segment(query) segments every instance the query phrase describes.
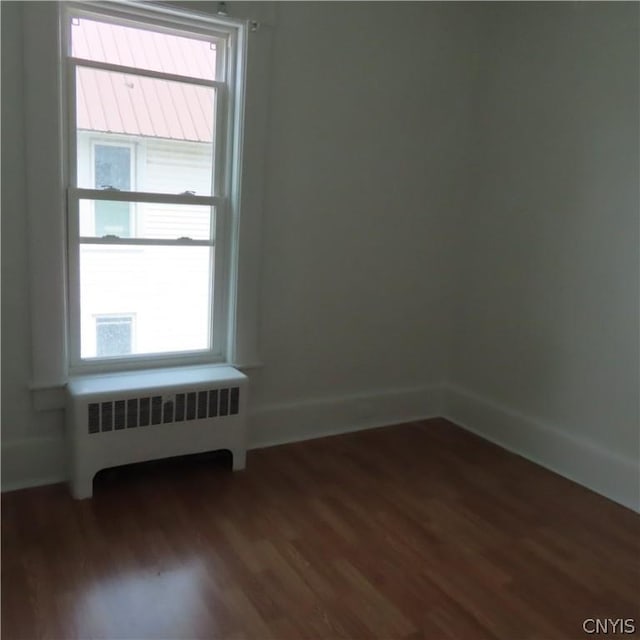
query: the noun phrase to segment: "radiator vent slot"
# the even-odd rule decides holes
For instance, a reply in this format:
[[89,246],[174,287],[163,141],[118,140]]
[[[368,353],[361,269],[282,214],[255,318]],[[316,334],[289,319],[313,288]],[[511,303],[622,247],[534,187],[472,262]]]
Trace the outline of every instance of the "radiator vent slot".
[[171,397],[157,395],[148,397],[132,398],[88,403],[88,434],[172,423],[178,423],[200,419],[221,417],[239,414],[240,392],[239,386],[230,388],[205,390],[177,393]]

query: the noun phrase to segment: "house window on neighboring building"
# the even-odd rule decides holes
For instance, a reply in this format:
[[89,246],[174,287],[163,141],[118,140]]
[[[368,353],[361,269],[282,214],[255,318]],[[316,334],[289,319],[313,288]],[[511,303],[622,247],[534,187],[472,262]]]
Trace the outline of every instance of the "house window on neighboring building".
[[133,333],[133,315],[108,315],[96,317],[96,352],[98,357],[124,356],[132,353]]
[[[244,26],[189,13],[170,7],[152,7],[145,3],[67,3],[64,26],[70,115],[68,213],[69,247],[69,348],[71,370],[114,369],[168,363],[220,362],[228,360],[237,257],[240,127],[242,77],[238,42]],[[132,321],[117,313],[124,308],[135,314],[137,339],[132,341]],[[95,317],[96,343],[92,335]]]
[[[93,148],[94,160],[94,181],[96,189],[109,189],[121,191],[129,191],[132,187],[131,181],[132,165],[132,148],[128,146],[118,146],[111,144],[95,144]],[[120,237],[131,237],[131,203],[96,200],[94,204],[95,228],[96,236],[101,237],[113,235]]]

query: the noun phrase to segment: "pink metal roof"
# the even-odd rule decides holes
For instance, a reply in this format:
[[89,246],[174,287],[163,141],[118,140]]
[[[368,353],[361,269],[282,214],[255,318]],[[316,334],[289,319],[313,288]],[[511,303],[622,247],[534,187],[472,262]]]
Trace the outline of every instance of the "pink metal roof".
[[[185,83],[162,80],[129,74],[79,67],[77,71],[77,125],[79,129],[204,142],[211,142],[213,138],[214,110],[214,89]],[[82,18],[72,28],[72,52],[75,57],[213,80],[215,76],[215,50],[210,42],[109,24]]]

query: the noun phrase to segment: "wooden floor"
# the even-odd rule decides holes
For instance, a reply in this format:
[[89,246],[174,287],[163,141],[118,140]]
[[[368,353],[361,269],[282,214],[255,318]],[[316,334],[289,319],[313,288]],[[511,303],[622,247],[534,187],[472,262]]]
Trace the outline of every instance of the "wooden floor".
[[439,419],[250,452],[247,470],[233,475],[223,459],[110,471],[97,481],[94,499],[75,503],[61,484],[2,495],[2,640],[49,638],[195,638],[304,639],[308,638],[457,639],[587,638],[581,624],[587,618],[633,618],[640,627],[640,516]]

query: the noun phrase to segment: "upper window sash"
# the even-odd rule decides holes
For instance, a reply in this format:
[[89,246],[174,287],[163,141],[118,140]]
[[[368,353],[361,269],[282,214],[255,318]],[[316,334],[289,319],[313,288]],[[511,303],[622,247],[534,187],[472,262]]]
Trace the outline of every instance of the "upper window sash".
[[[120,2],[64,3],[63,33],[68,70],[68,107],[70,136],[67,141],[69,162],[68,184],[72,187],[86,188],[95,186],[78,183],[75,132],[79,130],[76,111],[76,86],[78,69],[92,70],[96,73],[119,73],[144,78],[146,82],[165,81],[212,89],[214,102],[211,145],[213,166],[210,187],[187,184],[176,193],[196,192],[197,196],[229,197],[231,192],[233,127],[235,123],[232,115],[236,112],[231,101],[237,99],[237,89],[228,83],[236,79],[236,50],[242,26],[236,21],[190,11],[192,18],[175,8],[144,5],[136,2]],[[169,64],[172,72],[146,68],[144,64],[133,66],[119,62],[127,62],[127,55],[114,55],[114,61],[109,61],[105,54],[102,60],[74,56],[72,41],[72,21],[76,18],[134,29],[146,34],[160,33],[192,41],[200,39],[209,46],[215,43],[215,79],[211,80],[188,73],[181,73],[178,65]],[[130,192],[148,193],[152,190],[139,183]],[[202,141],[201,137],[191,141]],[[98,199],[106,197],[97,195]]]
[[[130,79],[133,85],[132,91],[142,92],[136,98],[140,109],[147,110],[148,99],[143,99],[147,93],[153,97],[154,91],[176,92],[176,81],[192,88],[180,98],[185,101],[190,95],[193,99],[192,107],[178,108],[163,121],[156,122],[153,126],[162,122],[168,140],[171,135],[170,131],[188,125],[191,132],[190,137],[175,139],[185,144],[207,143],[210,148],[210,161],[212,165],[207,172],[207,185],[200,186],[206,196],[221,197],[229,193],[229,170],[228,148],[231,123],[229,119],[229,91],[227,85],[219,82],[199,81],[195,84],[186,77],[155,73],[140,73],[136,70],[126,74],[118,65],[93,65],[88,67],[69,58],[67,75],[68,127],[69,184],[76,188],[87,188],[94,185],[80,184],[78,178],[78,135],[81,130],[90,130],[87,122],[84,127],[80,126],[82,119],[91,121],[93,115],[80,103],[82,83],[96,87],[106,94],[105,99],[116,101],[121,100],[111,82],[92,77],[86,78],[80,74],[96,69],[95,74],[109,74],[119,80]],[[122,117],[115,122],[115,126],[102,126],[113,132],[103,132],[105,136],[116,135],[119,143],[132,142],[145,136],[133,123],[118,131]],[[208,122],[196,118],[185,123],[180,121],[191,117],[189,108],[197,112],[199,104],[201,109],[204,102],[204,108],[211,108]],[[197,190],[192,182],[185,182],[179,194]],[[138,184],[126,193],[145,193],[144,184]],[[145,85],[137,78],[148,78],[151,85]],[[149,137],[150,140],[163,140],[164,135]],[[104,114],[105,122],[116,116]],[[110,71],[103,70],[105,66],[109,67]]]

